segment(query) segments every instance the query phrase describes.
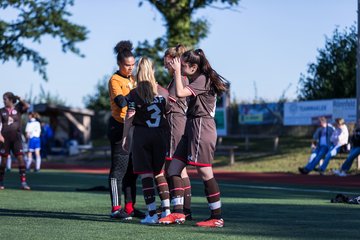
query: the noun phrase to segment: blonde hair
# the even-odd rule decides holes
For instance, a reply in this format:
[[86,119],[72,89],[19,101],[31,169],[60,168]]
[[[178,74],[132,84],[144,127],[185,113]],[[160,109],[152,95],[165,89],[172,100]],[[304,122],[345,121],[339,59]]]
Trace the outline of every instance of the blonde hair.
[[148,103],[152,102],[154,98],[157,94],[157,84],[154,71],[153,62],[149,59],[145,57],[140,58],[140,59],[138,63],[136,76],[137,80],[137,92],[142,100]]

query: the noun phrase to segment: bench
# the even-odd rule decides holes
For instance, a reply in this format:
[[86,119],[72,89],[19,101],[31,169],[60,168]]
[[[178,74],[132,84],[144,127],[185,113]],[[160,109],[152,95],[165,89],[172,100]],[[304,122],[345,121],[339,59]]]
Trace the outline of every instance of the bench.
[[233,165],[235,162],[235,154],[234,150],[239,148],[237,147],[239,146],[231,145],[224,145],[218,144],[216,147],[216,151],[229,151],[230,159],[230,165]]
[[[245,150],[248,151],[250,147],[249,148],[250,139],[270,139],[268,138],[273,139],[273,151],[276,152],[278,151],[279,141],[279,137],[278,135],[274,135],[256,134],[246,134],[242,135],[227,135],[226,138],[235,139],[242,139],[242,137],[245,141]],[[221,144],[222,142],[222,138],[224,137],[218,137],[218,144]]]

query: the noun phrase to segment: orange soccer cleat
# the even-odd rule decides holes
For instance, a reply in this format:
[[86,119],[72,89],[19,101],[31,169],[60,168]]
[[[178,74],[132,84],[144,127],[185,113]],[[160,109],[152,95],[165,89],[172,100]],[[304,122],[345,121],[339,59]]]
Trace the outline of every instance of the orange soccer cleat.
[[216,227],[220,228],[224,226],[224,220],[222,219],[213,219],[209,218],[209,219],[196,223],[197,226],[202,227],[216,228]]
[[172,213],[167,216],[163,218],[159,219],[159,223],[164,224],[171,224],[176,223],[181,224],[185,222],[185,215],[181,213]]

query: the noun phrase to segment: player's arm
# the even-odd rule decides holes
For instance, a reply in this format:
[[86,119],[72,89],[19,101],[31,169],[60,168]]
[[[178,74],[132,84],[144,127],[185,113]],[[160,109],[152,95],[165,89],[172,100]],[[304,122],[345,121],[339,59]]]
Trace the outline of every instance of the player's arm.
[[[128,134],[129,136],[130,128],[132,127],[132,123],[135,113],[135,111],[129,110],[131,111],[127,111],[127,113],[125,117],[124,127],[122,141],[122,146],[125,151],[129,152],[130,148],[129,150],[130,145],[129,140]],[[132,137],[129,138],[132,139]]]
[[121,108],[125,107],[127,104],[127,102],[122,89],[124,87],[120,85],[113,79],[111,79],[109,85],[110,96],[118,107]]
[[184,85],[181,74],[181,65],[180,58],[174,58],[172,62],[170,64],[174,70],[175,74],[175,81],[176,93],[177,97],[187,97],[193,95],[191,91]]
[[4,142],[4,138],[1,133],[2,129],[2,120],[0,116],[0,142],[4,143],[2,142]]
[[123,134],[122,139],[122,146],[125,151],[129,151],[130,144],[128,138],[130,129],[132,126],[133,119],[135,115],[136,111],[135,110],[135,103],[131,98],[131,93],[127,96],[126,102],[128,102],[128,107],[127,112],[125,118]]
[[0,115],[0,142],[4,143],[2,142],[4,142],[4,138],[1,133],[2,131],[3,124],[2,123],[3,120],[1,114]]
[[16,96],[17,101],[18,100],[22,107],[21,111],[24,112],[26,112],[30,107],[30,105],[23,99],[19,96]]

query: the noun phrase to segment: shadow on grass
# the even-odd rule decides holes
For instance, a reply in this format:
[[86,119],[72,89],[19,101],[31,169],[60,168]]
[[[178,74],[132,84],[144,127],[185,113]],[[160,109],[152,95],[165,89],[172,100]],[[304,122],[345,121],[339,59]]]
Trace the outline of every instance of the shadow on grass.
[[[8,217],[32,218],[47,218],[52,219],[75,220],[85,221],[108,222],[115,222],[130,223],[134,223],[132,224],[139,223],[132,220],[124,220],[112,219],[108,216],[110,215],[100,214],[77,213],[75,212],[62,212],[48,211],[44,211],[36,210],[38,211],[30,210],[5,209],[0,208],[0,215],[3,217],[7,216]],[[138,221],[137,218],[136,221]]]
[[226,231],[222,232],[212,232],[213,236],[217,234],[223,234],[236,235],[245,239],[253,238],[270,239],[358,239],[358,227],[360,223],[359,215],[359,208],[342,205],[304,205],[282,204],[259,204],[244,203],[240,204],[224,204],[223,209],[223,213],[225,221]]

